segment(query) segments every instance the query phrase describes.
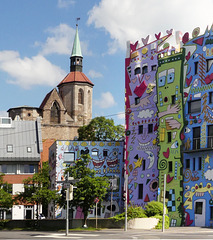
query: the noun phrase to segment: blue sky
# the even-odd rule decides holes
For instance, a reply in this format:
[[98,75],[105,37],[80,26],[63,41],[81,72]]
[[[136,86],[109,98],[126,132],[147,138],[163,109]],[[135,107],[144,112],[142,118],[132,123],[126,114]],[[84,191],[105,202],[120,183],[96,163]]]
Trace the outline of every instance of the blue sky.
[[207,26],[213,23],[212,11],[213,5],[213,0],[160,0],[78,0],[0,0],[0,81],[1,85],[0,92],[0,113],[2,117],[9,108],[25,105],[39,107],[45,95],[55,87],[66,75],[69,71],[69,59],[75,32],[76,18],[80,17],[79,26],[79,34],[83,56],[83,71],[95,85],[93,89],[93,117],[111,115],[116,124],[124,124],[124,104],[125,80],[124,69],[126,45],[127,40],[134,42],[149,35],[151,40],[153,35],[162,31],[164,35],[167,30],[173,29],[191,33],[195,27],[200,27],[202,34]]

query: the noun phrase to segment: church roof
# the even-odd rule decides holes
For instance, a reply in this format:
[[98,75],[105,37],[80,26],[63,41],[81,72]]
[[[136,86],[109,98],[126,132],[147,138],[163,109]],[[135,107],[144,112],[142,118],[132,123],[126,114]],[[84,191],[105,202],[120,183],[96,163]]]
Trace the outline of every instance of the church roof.
[[77,57],[83,57],[82,55],[80,43],[78,32],[78,25],[76,25],[76,32],[74,41],[72,50],[71,57],[79,56]]
[[58,87],[63,84],[68,83],[87,83],[93,86],[94,86],[94,85],[87,77],[84,73],[77,71],[73,71],[75,72],[71,72],[68,74],[67,75],[58,85],[57,87]]

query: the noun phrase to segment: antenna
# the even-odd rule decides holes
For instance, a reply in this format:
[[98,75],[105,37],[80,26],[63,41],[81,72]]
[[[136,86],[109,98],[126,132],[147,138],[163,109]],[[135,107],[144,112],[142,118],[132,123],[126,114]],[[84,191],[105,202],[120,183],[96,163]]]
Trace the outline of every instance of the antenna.
[[76,26],[78,26],[78,22],[80,19],[80,17],[79,17],[77,18],[76,19]]

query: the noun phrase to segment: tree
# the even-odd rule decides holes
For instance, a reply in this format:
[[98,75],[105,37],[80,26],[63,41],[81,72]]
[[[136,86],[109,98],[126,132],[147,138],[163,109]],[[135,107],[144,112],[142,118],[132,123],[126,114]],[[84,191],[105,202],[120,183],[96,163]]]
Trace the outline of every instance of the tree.
[[42,166],[39,170],[37,174],[36,172],[33,176],[23,180],[24,186],[24,192],[19,193],[16,197],[16,200],[20,201],[23,203],[29,203],[36,204],[37,206],[37,220],[38,218],[38,205],[41,204],[43,208],[46,208],[51,201],[58,200],[59,195],[58,195],[56,190],[50,190],[51,182],[50,184],[49,171],[49,167],[48,162],[43,162]]
[[73,199],[71,203],[73,208],[74,207],[79,207],[81,208],[83,213],[84,213],[84,225],[86,225],[87,215],[88,217],[89,210],[95,206],[95,202],[94,201],[97,196],[101,202],[105,196],[107,192],[107,188],[109,187],[109,182],[107,177],[99,177],[95,176],[95,171],[88,168],[88,165],[91,158],[88,154],[84,154],[86,155],[82,155],[80,159],[72,166],[66,169],[65,174],[69,171],[69,176],[72,176],[75,180],[80,180],[75,183],[76,188],[74,190]]
[[4,182],[3,177],[5,175],[1,174],[0,175],[0,208],[6,210],[7,210],[12,207],[13,203],[13,199],[11,194],[8,192],[10,192],[9,189],[11,188],[11,184],[9,184],[6,182]]
[[114,125],[114,120],[112,119],[107,119],[104,117],[97,117],[93,119],[92,119],[90,123],[79,128],[78,130],[79,138],[78,140],[85,141],[83,140],[92,141],[116,141],[121,140],[124,136],[125,131],[123,125]]

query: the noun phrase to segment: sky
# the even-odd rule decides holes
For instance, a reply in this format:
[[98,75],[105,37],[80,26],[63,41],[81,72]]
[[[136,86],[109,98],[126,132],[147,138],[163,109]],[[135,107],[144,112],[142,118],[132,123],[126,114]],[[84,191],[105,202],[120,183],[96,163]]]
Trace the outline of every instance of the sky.
[[78,22],[79,35],[83,57],[83,71],[94,84],[93,93],[93,117],[102,116],[114,119],[115,124],[124,124],[125,98],[125,67],[126,45],[127,41],[135,42],[150,35],[149,42],[160,32],[164,34],[171,29],[175,31],[187,32],[191,35],[194,28],[200,27],[202,35],[207,26],[211,27],[213,20],[212,10],[213,6],[212,0],[141,0],[16,0],[0,0],[0,7],[0,116],[7,116],[7,110],[11,108],[25,105],[35,107],[39,107],[46,94],[58,85],[69,72],[70,59],[76,26],[76,19],[81,18]]

